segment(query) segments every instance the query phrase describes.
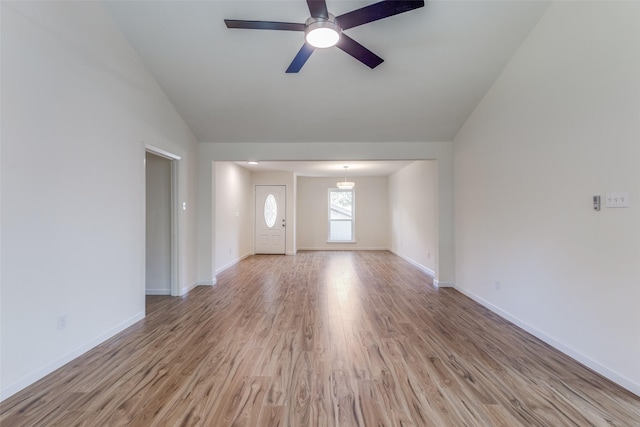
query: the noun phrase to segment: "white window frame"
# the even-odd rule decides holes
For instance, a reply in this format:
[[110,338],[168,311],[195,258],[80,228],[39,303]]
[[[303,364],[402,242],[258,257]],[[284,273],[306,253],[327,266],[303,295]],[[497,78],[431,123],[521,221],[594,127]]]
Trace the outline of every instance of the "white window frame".
[[[327,195],[327,243],[356,243],[356,239],[355,230],[356,232],[355,221],[356,208],[355,206],[356,202],[355,189],[349,189],[329,188]],[[334,192],[350,192],[352,195],[352,212],[351,219],[331,219],[331,194]],[[331,221],[349,221],[351,224],[351,240],[331,240]]]

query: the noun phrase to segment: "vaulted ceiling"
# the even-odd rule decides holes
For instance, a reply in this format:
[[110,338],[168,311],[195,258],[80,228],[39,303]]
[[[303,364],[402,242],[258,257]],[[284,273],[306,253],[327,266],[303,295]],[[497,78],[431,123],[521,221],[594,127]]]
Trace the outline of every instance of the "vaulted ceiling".
[[[425,7],[347,30],[347,34],[384,59],[381,65],[372,70],[337,48],[316,49],[299,74],[285,74],[286,69],[302,45],[304,36],[302,32],[226,29],[223,19],[241,19],[304,22],[310,14],[305,0],[214,1],[129,1],[104,3],[118,26],[201,142],[375,142],[452,141],[459,129],[549,5],[547,1],[426,1]],[[328,10],[336,16],[370,4],[376,1],[327,0]]]

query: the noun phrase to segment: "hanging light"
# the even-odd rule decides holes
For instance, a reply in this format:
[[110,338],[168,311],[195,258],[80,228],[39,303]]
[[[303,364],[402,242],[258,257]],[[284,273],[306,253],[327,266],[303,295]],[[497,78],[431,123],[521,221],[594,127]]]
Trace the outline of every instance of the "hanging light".
[[346,178],[346,173],[348,166],[344,166],[345,174],[345,176],[344,181],[340,182],[337,183],[337,187],[340,189],[353,189],[355,186],[355,182],[347,181]]

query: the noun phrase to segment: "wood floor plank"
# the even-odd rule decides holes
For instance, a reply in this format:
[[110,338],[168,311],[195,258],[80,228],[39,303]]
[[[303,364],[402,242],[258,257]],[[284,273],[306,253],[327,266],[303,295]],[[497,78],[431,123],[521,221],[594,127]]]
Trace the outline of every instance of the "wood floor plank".
[[382,403],[379,397],[375,383],[370,380],[358,380],[361,411],[363,416],[363,422],[365,426],[371,425],[386,426],[392,425],[381,404]]
[[335,422],[331,397],[331,376],[332,370],[330,361],[316,359],[313,363],[313,377],[311,402],[312,404],[310,426],[336,426]]
[[5,426],[247,426],[570,426],[640,426],[640,398],[605,379],[454,290],[434,288],[430,278],[404,260],[386,251],[302,252],[295,256],[251,256],[219,274],[216,287],[199,286],[182,298],[148,296],[146,318],[0,404],[0,425]]

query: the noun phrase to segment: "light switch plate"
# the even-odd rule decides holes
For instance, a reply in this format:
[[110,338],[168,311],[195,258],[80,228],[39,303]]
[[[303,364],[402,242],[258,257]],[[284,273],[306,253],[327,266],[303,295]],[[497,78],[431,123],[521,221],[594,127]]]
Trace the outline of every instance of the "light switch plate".
[[614,193],[606,193],[606,208],[622,208],[629,207],[629,196],[628,192],[618,192]]

